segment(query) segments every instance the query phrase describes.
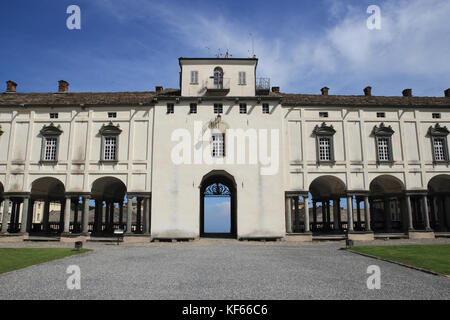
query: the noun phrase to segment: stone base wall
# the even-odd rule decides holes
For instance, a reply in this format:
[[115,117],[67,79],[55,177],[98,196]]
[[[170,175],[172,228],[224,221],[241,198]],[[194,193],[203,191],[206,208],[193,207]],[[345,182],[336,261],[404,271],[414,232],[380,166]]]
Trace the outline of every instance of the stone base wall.
[[374,239],[374,233],[372,232],[365,232],[359,233],[355,232],[357,233],[348,233],[348,238],[349,240],[358,241],[373,241]]
[[288,234],[284,239],[285,241],[292,242],[312,242],[313,240],[312,233],[306,233],[302,234]]
[[408,233],[409,239],[434,239],[435,237],[435,233],[431,231],[409,231]]

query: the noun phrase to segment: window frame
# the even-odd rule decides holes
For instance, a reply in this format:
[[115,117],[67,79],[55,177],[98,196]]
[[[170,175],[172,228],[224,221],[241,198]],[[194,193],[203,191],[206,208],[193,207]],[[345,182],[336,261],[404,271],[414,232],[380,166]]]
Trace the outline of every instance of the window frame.
[[167,103],[167,110],[166,114],[174,114],[174,103]]
[[386,118],[386,113],[384,112],[377,112],[376,114],[377,118]]
[[[392,141],[392,137],[395,132],[392,128],[391,126],[386,126],[382,122],[379,127],[375,126],[373,130],[373,134],[375,137],[375,143],[377,162],[379,164],[393,164],[394,162]],[[389,140],[388,141],[388,150],[389,160],[381,160],[380,158],[379,147],[379,142],[381,138]]]
[[57,112],[50,112],[49,114],[49,118],[52,119],[58,119],[59,117],[59,113]]
[[190,84],[192,85],[196,85],[200,84],[198,82],[198,78],[199,72],[196,70],[191,70],[190,75]]
[[263,103],[262,106],[262,113],[265,114],[270,114],[270,104],[268,103]]
[[189,108],[190,108],[189,110],[189,114],[197,114],[197,107],[198,107],[197,103],[190,103]]
[[[120,125],[114,126],[112,122],[108,122],[110,123],[102,126],[99,132],[101,136],[101,147],[100,162],[111,163],[116,163],[120,160],[118,160],[119,156],[119,144],[120,140],[119,137],[122,131],[119,126]],[[114,159],[105,159],[105,155],[106,141],[107,138],[115,138],[115,150]]]
[[[317,164],[335,164],[334,143],[334,136],[336,132],[332,125],[329,126],[328,127],[324,121],[320,126],[318,125],[314,128],[313,133],[316,138],[316,154]],[[329,160],[320,160],[320,139],[322,139],[325,138],[329,140]]]
[[[40,130],[40,135],[42,136],[41,143],[41,148],[40,163],[47,164],[54,164],[58,162],[59,144],[59,138],[63,131],[62,131],[60,126],[58,124],[57,128],[52,122],[51,124],[47,126],[43,125],[45,126]],[[45,159],[46,152],[47,148],[47,139],[56,139],[55,146],[55,152],[54,150],[55,158],[53,159]]]
[[242,114],[248,114],[247,109],[247,103],[240,103],[239,106],[239,113]]
[[117,112],[108,112],[108,118],[112,119],[115,118],[113,119],[117,118]]
[[432,113],[432,119],[441,119],[441,113]]
[[[431,144],[433,159],[433,163],[436,164],[449,164],[450,162],[448,143],[448,136],[450,132],[447,128],[448,127],[441,127],[439,123],[436,123],[435,127],[431,126],[430,127],[428,133],[431,139]],[[437,160],[436,158],[435,147],[435,142],[438,138],[443,140],[443,146],[444,160]]]
[[247,85],[246,78],[246,72],[244,71],[239,71],[238,74],[238,85],[243,85],[243,86]]
[[319,118],[329,118],[329,113],[327,112],[319,112]]
[[[214,114],[223,114],[223,104],[219,103],[214,103],[213,108]],[[220,110],[220,112],[218,108],[216,112],[216,107],[221,109]]]
[[[211,157],[214,158],[225,158],[225,146],[225,133],[212,133],[211,136]],[[221,143],[221,145],[222,149],[220,154],[214,154],[217,149],[215,149],[215,145],[218,145],[217,142],[217,141],[214,140],[215,137],[219,137],[220,136],[222,140],[218,142]]]

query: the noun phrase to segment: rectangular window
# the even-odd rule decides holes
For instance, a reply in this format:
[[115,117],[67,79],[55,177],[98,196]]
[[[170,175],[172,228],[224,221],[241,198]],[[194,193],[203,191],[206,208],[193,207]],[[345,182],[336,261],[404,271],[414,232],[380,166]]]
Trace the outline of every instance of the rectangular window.
[[440,119],[441,118],[441,114],[439,113],[433,113],[432,116],[433,119]]
[[214,112],[215,114],[219,114],[223,113],[223,105],[221,104],[214,104]]
[[328,118],[328,112],[319,112],[319,117],[322,118]]
[[58,113],[50,113],[50,119],[58,119]]
[[447,161],[446,156],[445,143],[445,139],[443,138],[434,138],[433,141],[433,145],[434,157],[435,161]]
[[190,83],[193,84],[198,84],[198,71],[191,71],[191,76]]
[[116,160],[116,148],[117,138],[115,137],[105,137],[104,140],[104,160],[108,161],[112,161]]
[[239,72],[239,85],[246,85],[246,72]]
[[319,138],[319,160],[322,161],[331,161],[331,155],[330,138],[326,137],[323,137]]
[[45,145],[43,161],[56,161],[56,156],[57,138],[45,138]]
[[378,156],[378,160],[381,161],[390,161],[390,143],[389,138],[388,138],[382,137],[384,138],[378,138],[377,140]]
[[116,118],[117,117],[117,113],[115,112],[109,112],[108,114],[108,118]]
[[377,114],[377,118],[385,118],[386,116],[384,112],[378,112]]
[[168,103],[167,106],[167,114],[173,114],[174,112],[174,104],[172,103]]
[[265,103],[262,105],[262,111],[264,114],[268,114],[269,112],[269,104]]
[[225,155],[225,149],[224,134],[220,133],[218,134],[213,134],[212,137],[212,157],[224,157]]
[[192,114],[196,114],[197,112],[197,104],[195,103],[191,103],[190,105],[190,109],[189,113]]
[[246,114],[247,112],[247,107],[246,103],[242,103],[241,102],[240,107],[239,111],[240,109],[240,114]]

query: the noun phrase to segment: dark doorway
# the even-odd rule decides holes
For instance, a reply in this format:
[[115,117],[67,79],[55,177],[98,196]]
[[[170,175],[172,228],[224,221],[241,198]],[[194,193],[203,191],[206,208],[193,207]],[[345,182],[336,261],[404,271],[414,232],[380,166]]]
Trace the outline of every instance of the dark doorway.
[[[233,177],[224,171],[212,171],[203,178],[200,190],[200,237],[228,238],[236,238],[237,234],[236,203],[236,185]],[[220,217],[213,217],[218,214]]]

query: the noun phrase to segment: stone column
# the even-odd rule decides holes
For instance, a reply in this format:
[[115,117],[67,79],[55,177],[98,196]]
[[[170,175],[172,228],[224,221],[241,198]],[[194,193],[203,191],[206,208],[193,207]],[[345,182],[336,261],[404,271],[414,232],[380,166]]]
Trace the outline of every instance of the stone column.
[[347,199],[347,230],[350,231],[350,232],[354,230],[353,221],[353,205],[352,207],[353,196],[348,196]]
[[385,232],[390,232],[392,228],[391,225],[391,201],[390,199],[386,197],[384,201],[384,205],[385,221]]
[[16,199],[12,199],[12,205],[10,218],[9,225],[10,233],[14,233],[15,232],[16,224],[15,226],[16,218],[17,205],[17,201]]
[[20,199],[16,201],[16,206],[14,219],[14,232],[19,232],[19,226],[21,210],[22,200]]
[[365,225],[365,230],[367,231],[371,231],[371,225],[370,227],[371,221],[369,205],[369,197],[367,196],[364,197],[364,201]]
[[305,217],[304,221],[305,225],[305,232],[310,232],[310,221],[309,212],[308,195],[306,195],[303,197],[304,201],[304,207]]
[[317,204],[316,200],[313,200],[313,230],[316,230],[317,224]]
[[361,228],[361,217],[360,202],[360,198],[356,197],[357,213],[357,227],[359,231]]
[[340,202],[338,199],[334,199],[333,202],[333,222],[334,230],[337,231],[339,230],[339,220],[338,216],[340,204]]
[[409,231],[413,231],[414,230],[413,225],[412,213],[410,197],[409,195],[406,195],[405,198],[407,214],[408,229]]
[[123,201],[124,200],[120,201],[118,205],[119,205],[119,222],[121,229],[123,225]]
[[127,234],[131,234],[132,232],[132,205],[130,197],[127,196],[127,217],[126,232]]
[[149,197],[145,197],[147,198],[144,198],[144,208],[143,227],[143,234],[149,234],[149,225],[150,211],[150,207],[149,202],[150,198]]
[[78,220],[79,202],[79,197],[77,197],[74,202],[74,211],[73,232],[75,233],[79,233],[80,231],[80,230],[78,226]]
[[49,220],[49,211],[50,201],[46,199],[44,203],[44,207],[43,222],[43,230],[46,234],[47,233],[50,231]]
[[3,234],[6,234],[7,232],[8,227],[9,213],[10,199],[7,197],[5,197],[3,201],[4,204],[3,209],[2,223],[2,227],[0,232]]
[[114,217],[115,205],[114,201],[111,201],[110,206],[110,213],[109,211],[110,216],[109,221],[109,231],[112,232],[114,231]]
[[65,234],[69,234],[70,223],[71,205],[71,197],[67,196],[66,197],[65,201],[64,220],[64,228],[63,233]]
[[330,200],[327,199],[326,201],[326,205],[327,221],[327,229],[330,230],[331,230],[331,222],[330,205]]
[[23,235],[24,234],[27,232],[28,220],[30,218],[29,215],[29,199],[30,198],[26,197],[23,199],[22,216],[21,223],[21,227],[20,231]]
[[82,198],[83,204],[82,219],[81,234],[86,235],[88,234],[89,224],[89,197],[87,196],[83,196]]
[[[100,232],[106,231],[107,225],[107,202],[103,203],[103,200],[101,203],[102,208],[101,211],[100,228]],[[105,229],[103,229],[103,226],[105,226]]]
[[141,233],[141,210],[142,198],[137,198],[137,207],[136,224],[136,231],[137,233]]
[[423,195],[422,200],[423,213],[425,224],[425,228],[427,231],[431,231],[430,223],[428,206],[427,195]]
[[285,208],[286,214],[285,218],[286,222],[286,233],[292,233],[292,211],[291,198],[288,196],[286,196],[285,199]]

